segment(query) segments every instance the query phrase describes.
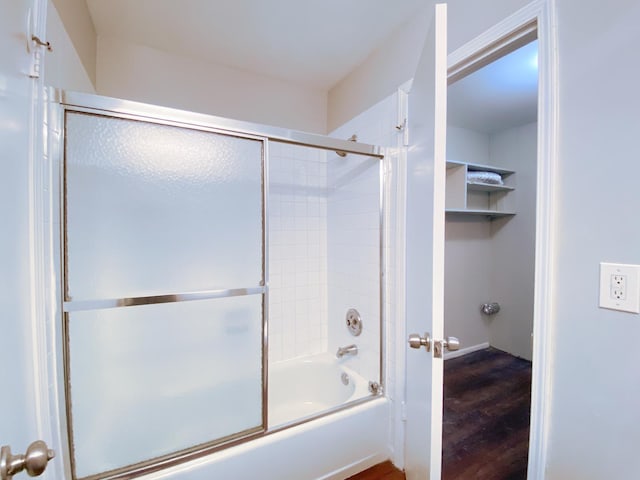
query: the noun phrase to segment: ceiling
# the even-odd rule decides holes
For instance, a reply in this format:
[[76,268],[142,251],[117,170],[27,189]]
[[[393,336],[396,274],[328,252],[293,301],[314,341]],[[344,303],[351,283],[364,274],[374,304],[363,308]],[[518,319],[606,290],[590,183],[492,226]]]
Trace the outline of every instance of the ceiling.
[[404,23],[412,19],[428,2],[422,0],[138,0],[86,0],[97,35],[113,37],[178,55],[201,59],[208,62],[220,64],[318,89],[328,90],[360,64],[396,30]]
[[[182,56],[193,58],[283,80],[301,86],[328,91],[360,64],[395,32],[433,2],[421,0],[105,0],[86,0],[97,35],[111,37]],[[450,124],[489,133],[536,120],[537,106],[537,41],[513,52],[451,85],[448,92],[448,115]]]
[[537,62],[538,42],[534,41],[508,54],[454,83],[448,87],[448,124],[490,134],[537,120],[538,66]]

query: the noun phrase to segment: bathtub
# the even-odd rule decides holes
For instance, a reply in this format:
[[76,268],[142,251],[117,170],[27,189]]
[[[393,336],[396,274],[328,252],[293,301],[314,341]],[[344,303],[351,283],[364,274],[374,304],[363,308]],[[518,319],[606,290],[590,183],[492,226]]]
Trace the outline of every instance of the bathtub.
[[[148,480],[164,479],[171,480],[208,480],[215,477],[236,480],[259,478],[267,480],[340,480],[390,458],[389,441],[389,400],[382,396],[372,397],[368,391],[369,382],[328,354],[276,363],[269,368],[270,385],[269,394],[269,433],[261,437],[168,469],[144,476]],[[314,419],[310,417],[348,402],[363,398],[370,399]],[[342,384],[343,373],[349,378],[347,385]],[[304,418],[310,419],[303,423],[287,426]]]
[[368,381],[333,357],[327,354],[322,354],[310,357],[300,358],[274,363],[269,370],[269,395],[268,416],[270,429],[321,413],[349,402],[369,396]]

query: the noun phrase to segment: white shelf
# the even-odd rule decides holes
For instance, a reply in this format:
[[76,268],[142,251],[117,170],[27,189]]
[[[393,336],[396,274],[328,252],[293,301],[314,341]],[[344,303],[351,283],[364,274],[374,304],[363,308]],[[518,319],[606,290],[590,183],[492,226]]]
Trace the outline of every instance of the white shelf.
[[[514,190],[514,171],[492,166],[454,161],[447,161],[446,182],[446,198],[445,209],[448,214],[457,215],[483,216],[491,218],[515,215]],[[503,185],[467,181],[467,173],[471,171],[475,171],[496,173],[500,175],[504,183]]]
[[492,217],[499,217],[512,216],[516,214],[515,212],[511,212],[491,210],[462,209],[445,209],[445,213],[455,215],[483,216]]
[[454,168],[457,166],[466,166],[469,171],[481,171],[492,172],[507,176],[516,173],[512,170],[505,169],[498,167],[492,166],[451,160],[447,160],[447,168]]
[[482,183],[476,182],[467,182],[467,189],[474,191],[490,192],[505,191],[511,191],[515,188],[506,185],[502,185]]

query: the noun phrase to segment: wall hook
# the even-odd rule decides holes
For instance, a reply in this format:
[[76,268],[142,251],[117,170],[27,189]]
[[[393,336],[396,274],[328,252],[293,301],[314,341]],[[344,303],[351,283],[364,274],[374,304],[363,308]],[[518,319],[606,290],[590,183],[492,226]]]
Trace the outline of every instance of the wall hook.
[[32,34],[31,39],[36,45],[46,47],[46,49],[50,52],[54,51],[51,45],[49,41],[45,42],[41,40],[38,36]]

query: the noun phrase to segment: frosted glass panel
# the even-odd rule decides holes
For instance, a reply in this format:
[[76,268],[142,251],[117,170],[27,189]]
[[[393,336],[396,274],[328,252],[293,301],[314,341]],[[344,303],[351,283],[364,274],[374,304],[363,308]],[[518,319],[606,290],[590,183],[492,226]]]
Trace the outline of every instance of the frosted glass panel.
[[85,300],[142,296],[213,289],[257,286],[262,281],[262,141],[137,121],[78,113],[68,113],[66,121],[66,193],[68,293],[72,300]]
[[69,313],[71,405],[77,476],[82,477],[131,464],[207,442],[262,425],[262,295]]

